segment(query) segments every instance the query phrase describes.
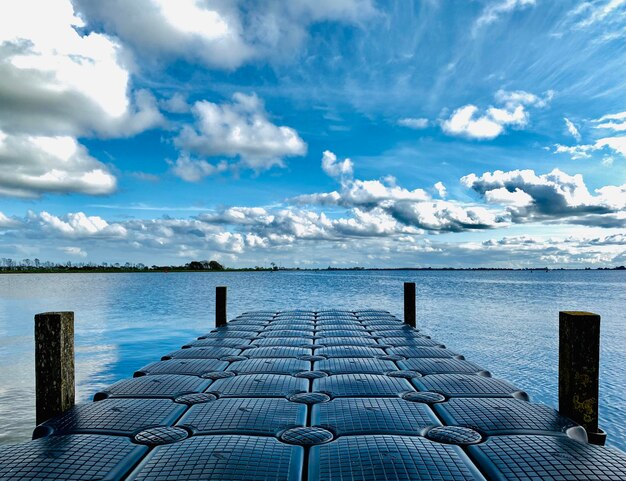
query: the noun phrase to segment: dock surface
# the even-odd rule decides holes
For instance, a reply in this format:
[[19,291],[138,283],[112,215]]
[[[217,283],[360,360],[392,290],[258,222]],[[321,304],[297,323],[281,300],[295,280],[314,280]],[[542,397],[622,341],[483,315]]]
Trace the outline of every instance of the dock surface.
[[0,480],[155,480],[311,481],[404,480],[483,480],[626,481],[626,455],[618,450],[587,444],[585,430],[546,405],[532,403],[520,388],[491,376],[489,372],[386,312],[377,310],[343,311],[293,311],[246,313],[137,371],[134,378],[123,380],[96,394],[93,403],[79,405],[34,429],[34,441],[0,448]]

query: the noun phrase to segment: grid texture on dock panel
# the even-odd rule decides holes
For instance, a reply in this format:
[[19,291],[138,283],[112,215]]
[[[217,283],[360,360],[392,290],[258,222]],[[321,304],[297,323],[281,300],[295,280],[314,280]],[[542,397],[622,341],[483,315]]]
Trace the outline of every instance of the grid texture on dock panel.
[[616,450],[586,444],[584,430],[548,406],[531,403],[524,392],[509,383],[492,377],[486,370],[382,310],[248,312],[134,372],[136,377],[119,381],[95,395],[93,403],[82,404],[36,428],[31,443],[0,447],[0,480],[212,480],[315,481],[471,480],[626,481],[626,455]]

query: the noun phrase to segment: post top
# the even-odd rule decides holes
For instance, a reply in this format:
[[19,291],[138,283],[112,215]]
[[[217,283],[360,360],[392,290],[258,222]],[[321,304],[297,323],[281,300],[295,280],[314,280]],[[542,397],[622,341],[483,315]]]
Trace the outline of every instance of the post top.
[[47,312],[39,313],[34,316],[40,316],[46,317],[55,316],[63,316],[74,315],[74,311],[50,311],[52,312]]
[[600,317],[599,315],[594,313],[583,311],[560,311],[559,314],[561,315],[565,315],[571,317]]

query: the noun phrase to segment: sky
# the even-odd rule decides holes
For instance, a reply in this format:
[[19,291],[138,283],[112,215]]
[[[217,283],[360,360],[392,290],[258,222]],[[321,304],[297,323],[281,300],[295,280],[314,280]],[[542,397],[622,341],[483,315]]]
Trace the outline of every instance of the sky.
[[126,262],[164,265],[214,259],[230,267],[277,265],[287,267],[611,267],[626,263],[626,0],[474,0],[470,1],[280,0],[7,0],[0,3],[0,257],[68,262]]

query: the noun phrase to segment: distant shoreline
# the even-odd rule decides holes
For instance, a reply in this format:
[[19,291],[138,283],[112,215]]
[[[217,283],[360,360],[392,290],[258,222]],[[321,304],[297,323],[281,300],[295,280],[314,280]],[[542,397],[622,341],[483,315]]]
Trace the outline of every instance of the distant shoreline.
[[442,268],[428,267],[370,268],[253,268],[227,268],[222,270],[200,269],[188,269],[181,267],[165,267],[140,269],[130,268],[84,268],[80,267],[60,268],[28,268],[0,269],[0,274],[86,274],[109,273],[177,273],[181,272],[194,273],[217,273],[240,272],[306,272],[353,271],[463,271],[527,271],[531,272],[564,271],[621,271],[626,270],[626,266],[617,267],[585,268],[547,268],[543,267],[529,268],[488,268],[484,267],[472,268],[456,268],[446,267]]

